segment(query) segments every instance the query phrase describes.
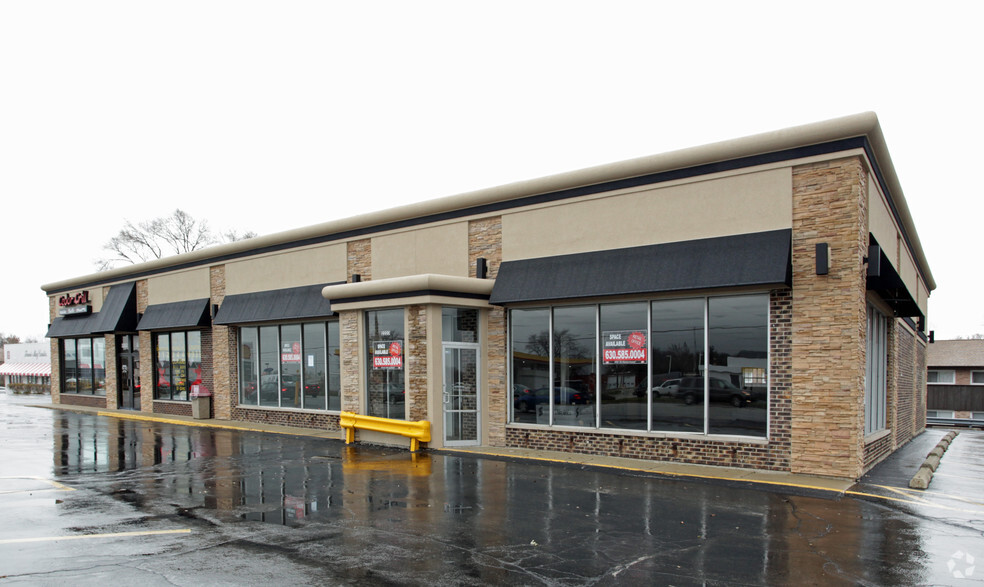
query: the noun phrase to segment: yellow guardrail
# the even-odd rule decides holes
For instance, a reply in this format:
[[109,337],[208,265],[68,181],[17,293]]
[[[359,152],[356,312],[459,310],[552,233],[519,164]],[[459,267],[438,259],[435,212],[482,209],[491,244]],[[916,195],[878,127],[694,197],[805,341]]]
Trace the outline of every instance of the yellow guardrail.
[[340,425],[345,431],[345,437],[346,445],[355,442],[355,429],[375,431],[399,435],[410,438],[411,442],[410,450],[415,453],[419,448],[419,442],[427,442],[431,440],[430,421],[409,421],[370,416],[343,411],[340,416]]

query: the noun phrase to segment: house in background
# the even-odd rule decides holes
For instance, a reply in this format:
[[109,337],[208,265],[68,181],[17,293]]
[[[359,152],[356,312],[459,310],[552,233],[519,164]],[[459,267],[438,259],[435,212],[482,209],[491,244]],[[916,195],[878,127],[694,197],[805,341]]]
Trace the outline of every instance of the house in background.
[[984,340],[939,340],[927,346],[927,415],[928,419],[971,421],[984,425]]

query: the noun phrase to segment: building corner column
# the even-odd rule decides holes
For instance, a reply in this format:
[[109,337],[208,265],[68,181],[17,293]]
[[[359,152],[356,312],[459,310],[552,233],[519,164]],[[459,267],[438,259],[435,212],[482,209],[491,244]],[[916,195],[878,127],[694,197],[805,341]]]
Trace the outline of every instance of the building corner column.
[[[867,167],[859,156],[802,165],[793,168],[792,269],[792,349],[791,472],[856,479],[861,476],[864,460],[864,391],[866,328],[866,282],[863,262],[868,242],[867,197]],[[816,246],[819,242],[828,244],[830,265],[828,274],[816,275]]]

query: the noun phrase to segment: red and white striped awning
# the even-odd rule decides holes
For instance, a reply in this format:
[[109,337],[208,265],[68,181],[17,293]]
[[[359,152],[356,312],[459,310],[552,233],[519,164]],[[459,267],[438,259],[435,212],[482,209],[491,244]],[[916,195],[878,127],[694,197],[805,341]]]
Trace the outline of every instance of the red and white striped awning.
[[8,362],[0,365],[0,375],[37,376],[51,376],[51,363],[32,363],[24,362],[16,363]]

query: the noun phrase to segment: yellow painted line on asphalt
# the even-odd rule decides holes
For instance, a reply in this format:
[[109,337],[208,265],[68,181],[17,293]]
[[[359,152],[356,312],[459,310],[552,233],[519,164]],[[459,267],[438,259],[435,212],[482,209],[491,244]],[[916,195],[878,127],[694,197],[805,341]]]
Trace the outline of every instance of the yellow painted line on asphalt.
[[[177,425],[254,432],[280,434],[296,436],[313,436],[300,429],[296,431],[286,430],[278,430],[239,424],[221,424],[216,419],[198,420],[192,420],[176,419],[157,416],[145,416],[138,414],[129,414],[107,411],[97,411],[96,415],[100,416],[139,421],[162,423]],[[337,438],[330,435],[315,435],[312,437],[329,438]]]
[[960,508],[948,506],[928,500],[919,500],[898,498],[894,497],[863,492],[853,491],[845,491],[847,495],[872,498],[888,501],[928,507],[956,512],[980,515],[984,514],[984,510],[979,510]]
[[31,480],[46,483],[52,486],[51,488],[43,489],[29,489],[6,491],[0,491],[0,494],[7,494],[29,492],[56,491],[75,491],[76,489],[50,479],[34,476],[9,476],[7,477],[0,477],[0,480]]
[[10,539],[0,540],[0,544],[8,544],[59,541],[68,540],[101,539],[111,538],[145,536],[177,534],[187,534],[191,532],[191,529],[180,529],[176,530],[141,531],[131,532],[95,534],[60,536]]
[[[781,486],[838,493],[842,494],[846,491],[846,487],[832,487],[775,480],[760,479],[738,475],[732,476],[720,476],[697,473],[691,473],[653,468],[630,467],[625,465],[620,465],[590,462],[573,462],[569,460],[503,453],[472,451],[456,451],[471,454],[512,458],[520,460],[530,460],[568,465],[575,464],[608,469],[628,471],[679,477],[694,478]],[[452,448],[450,452],[455,452]]]

